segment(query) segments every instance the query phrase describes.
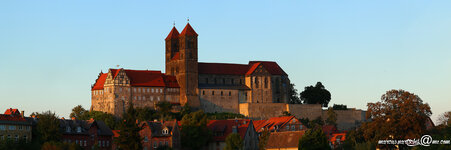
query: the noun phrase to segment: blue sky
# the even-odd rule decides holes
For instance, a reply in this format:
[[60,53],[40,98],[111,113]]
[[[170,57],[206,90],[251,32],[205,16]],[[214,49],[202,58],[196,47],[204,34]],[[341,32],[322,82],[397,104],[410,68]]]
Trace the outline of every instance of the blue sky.
[[199,35],[199,62],[210,62],[246,63],[250,60],[264,60],[277,61],[289,75],[298,90],[321,81],[332,94],[331,104],[344,104],[361,109],[366,109],[366,103],[379,101],[382,94],[391,89],[402,89],[415,93],[432,107],[434,122],[444,111],[451,111],[451,59],[451,1],[278,1],[100,1],[0,1],[0,112],[10,107],[25,110],[27,115],[31,112],[49,110],[55,111],[59,116],[67,117],[73,107],[80,104],[89,110],[90,104],[90,87],[101,70],[106,71],[119,65],[124,68],[139,69],[164,70],[164,40],[175,22],[180,32],[186,23],[186,18],[190,17],[190,23]]

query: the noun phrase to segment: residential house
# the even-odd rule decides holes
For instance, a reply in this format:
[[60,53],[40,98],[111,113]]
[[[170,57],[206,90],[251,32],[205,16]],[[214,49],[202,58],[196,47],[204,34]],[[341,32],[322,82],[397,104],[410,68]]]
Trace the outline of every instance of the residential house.
[[13,109],[11,108],[6,110],[4,114],[0,114],[0,140],[12,140],[16,142],[20,140],[25,140],[26,142],[30,142],[32,138],[32,126],[31,122],[28,122],[24,116],[24,112],[23,110],[20,114],[18,109]]
[[207,125],[207,126],[211,132],[212,130],[213,136],[213,141],[208,144],[207,149],[212,150],[220,150],[224,149],[226,145],[225,141],[228,135],[232,133],[236,133],[240,135],[243,140],[243,149],[246,150],[251,150],[258,149],[258,135],[256,131],[255,132],[254,124],[252,120],[246,119],[234,119],[232,120],[210,120]]
[[145,121],[139,124],[143,128],[140,132],[140,136],[142,137],[142,145],[144,150],[153,150],[158,148],[159,147],[166,147],[164,146],[170,147],[177,150],[181,148],[180,134],[180,130],[178,124],[179,123],[176,120],[172,121],[160,121],[162,122],[154,121]]
[[62,134],[62,141],[69,143],[74,143],[81,146],[84,149],[91,149],[96,147],[102,150],[108,150],[112,149],[113,140],[113,135],[114,135],[112,131],[103,121],[91,119],[89,120],[77,120],[74,118],[70,120],[67,120],[63,118],[58,121],[60,121],[60,130]]
[[275,132],[271,133],[265,146],[265,149],[268,150],[297,150],[298,148],[299,141],[304,134],[305,132],[305,130],[301,130],[303,131],[291,131],[279,132]]
[[254,121],[254,125],[257,132],[260,133],[266,129],[267,129],[271,132],[277,132],[296,131],[301,131],[307,129],[300,121],[293,116],[284,116],[282,117],[273,117],[267,120],[258,120]]

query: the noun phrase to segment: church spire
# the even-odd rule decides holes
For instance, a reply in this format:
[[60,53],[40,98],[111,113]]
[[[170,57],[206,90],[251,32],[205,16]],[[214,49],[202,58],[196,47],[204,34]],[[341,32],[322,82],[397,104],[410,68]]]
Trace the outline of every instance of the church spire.
[[179,37],[179,33],[177,29],[174,27],[176,26],[174,26],[168,35],[165,40],[176,39]]
[[194,30],[188,22],[187,24],[181,33],[180,36],[198,36],[198,35]]

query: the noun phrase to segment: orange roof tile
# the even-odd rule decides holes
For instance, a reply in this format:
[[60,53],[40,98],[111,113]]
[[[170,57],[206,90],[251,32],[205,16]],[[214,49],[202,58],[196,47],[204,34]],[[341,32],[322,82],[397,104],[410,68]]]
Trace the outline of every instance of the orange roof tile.
[[[283,70],[276,62],[266,61],[251,61],[250,60],[249,65],[257,64],[255,63],[261,63],[263,66],[270,74],[275,75],[287,75]],[[251,73],[253,72],[252,70]]]
[[180,36],[198,36],[198,35],[194,30],[188,22],[187,24],[183,30],[180,34]]
[[293,119],[297,119],[293,117],[295,116],[285,116],[281,117],[273,117],[267,120],[258,120],[254,121],[254,125],[255,129],[257,132],[261,132],[263,131],[262,129],[266,128],[270,130],[271,131],[273,131],[275,126],[281,127],[288,123]]
[[[126,75],[130,80],[130,85],[132,86],[149,87],[166,87],[179,88],[179,86],[175,77],[175,76],[166,75],[162,73],[160,72],[162,71],[141,70],[128,70],[124,69]],[[99,90],[103,89],[103,86],[108,75],[108,73],[105,73],[100,75],[93,87],[92,90]],[[114,79],[119,73],[121,69],[110,69],[111,73]]]
[[14,109],[10,108],[8,109],[3,113],[6,115],[20,115],[20,113],[18,109]]
[[[225,139],[229,134],[233,132],[233,127],[234,125],[237,129],[237,132],[243,139],[250,121],[249,119],[240,119],[238,120],[211,120],[207,123],[207,127],[213,132],[213,139],[216,141],[225,141]],[[219,132],[223,133],[223,135],[217,136],[215,136],[215,132]]]
[[250,66],[243,64],[237,64],[219,63],[200,63],[199,61],[198,66],[198,73],[201,74],[216,74],[235,75],[244,75]]
[[92,88],[92,90],[100,90],[104,88],[104,84],[106,79],[108,75],[107,73],[104,73],[100,75],[96,81],[96,82]]
[[252,74],[259,65],[262,65],[270,74],[275,75],[287,75],[283,70],[276,62],[264,61],[250,61],[249,64],[241,64],[219,63],[205,63],[199,62],[198,65],[199,74],[214,74],[235,75],[248,75]]
[[174,27],[176,26],[174,26],[168,35],[165,40],[173,39],[177,39],[179,35],[179,33],[177,29]]

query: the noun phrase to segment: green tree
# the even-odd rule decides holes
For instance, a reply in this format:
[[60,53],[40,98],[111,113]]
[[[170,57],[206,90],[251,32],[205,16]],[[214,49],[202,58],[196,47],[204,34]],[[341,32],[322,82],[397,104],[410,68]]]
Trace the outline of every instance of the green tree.
[[269,130],[265,128],[264,129],[264,130],[259,137],[259,149],[261,150],[265,150],[265,147],[269,138],[270,134]]
[[336,126],[337,125],[336,120],[337,122],[337,115],[334,110],[333,108],[329,108],[327,111],[327,117],[325,121],[327,125],[332,125]]
[[243,147],[243,140],[239,134],[235,133],[233,133],[229,134],[226,138],[225,143],[226,141],[226,145],[224,149],[227,150],[241,150]]
[[296,90],[295,88],[295,84],[291,83],[293,84],[290,84],[290,93],[289,91],[290,97],[290,102],[288,103],[295,104],[300,104],[303,102],[300,99],[298,92],[297,88]]
[[347,105],[339,104],[334,104],[333,107],[334,110],[347,110]]
[[327,107],[331,99],[331,95],[329,91],[323,86],[321,82],[316,82],[318,83],[314,86],[307,86],[304,91],[300,93],[300,99],[306,104],[322,104],[323,107]]
[[84,120],[88,120],[92,118],[96,120],[98,120],[102,121],[111,129],[117,129],[120,123],[119,118],[117,118],[113,115],[105,112],[97,111],[90,111],[86,113],[85,113],[84,117],[80,119]]
[[172,104],[170,102],[166,101],[160,101],[162,102],[158,102],[156,105],[157,109],[161,114],[162,112],[162,115],[167,115],[165,116],[169,115],[172,109]]
[[450,126],[451,124],[451,111],[450,111],[443,113],[439,118],[439,124],[442,124],[446,126]]
[[327,138],[321,128],[317,127],[318,128],[309,129],[307,130],[299,141],[298,148],[300,150],[326,150],[331,149],[328,143],[329,143]]
[[189,149],[194,150],[200,149],[201,148],[206,145],[211,138],[211,134],[207,127],[207,115],[202,112],[204,111],[200,110],[199,111],[193,112],[184,116],[182,119],[181,124],[182,124],[181,137],[182,146]]
[[137,109],[136,107],[137,119],[141,121],[150,120],[158,119],[157,112],[153,109],[149,107],[138,107]]
[[84,115],[87,115],[88,111],[81,106],[82,105],[79,105],[75,106],[72,110],[72,111],[70,115],[71,119],[73,117],[77,119],[81,119],[85,117]]
[[59,131],[59,126],[60,122],[58,118],[54,113],[49,110],[50,111],[48,111],[38,114],[38,122],[36,126],[38,134],[39,139],[43,141],[58,141],[60,140],[62,135],[61,134]]
[[[367,118],[373,121],[365,123],[360,127],[363,129],[365,140],[374,143],[381,139],[419,139],[426,131],[426,121],[432,113],[428,104],[423,103],[419,96],[403,90],[389,90],[381,97],[381,101],[376,103],[368,103],[368,107],[366,115]],[[406,145],[398,145],[402,147]]]
[[141,140],[141,136],[140,138],[139,132],[142,128],[138,127],[136,116],[136,111],[133,106],[133,102],[130,102],[129,106],[126,112],[123,116],[124,116],[124,121],[120,123],[119,130],[119,137],[116,138],[115,141],[120,149],[129,150],[138,150],[142,149]]

